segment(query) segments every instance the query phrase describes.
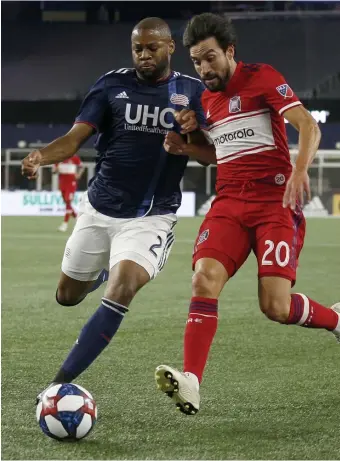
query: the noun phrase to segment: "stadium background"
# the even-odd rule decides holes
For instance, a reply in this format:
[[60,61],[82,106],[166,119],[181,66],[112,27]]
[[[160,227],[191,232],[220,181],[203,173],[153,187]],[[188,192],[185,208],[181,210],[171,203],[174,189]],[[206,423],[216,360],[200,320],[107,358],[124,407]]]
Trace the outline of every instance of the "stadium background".
[[[317,2],[175,2],[63,2],[3,2],[2,93],[2,189],[17,191],[16,197],[4,195],[3,214],[57,213],[58,197],[43,192],[56,190],[57,180],[52,181],[51,168],[46,168],[36,183],[23,179],[20,174],[20,160],[28,151],[12,150],[21,146],[28,147],[49,142],[69,129],[76,114],[83,96],[100,75],[114,68],[131,67],[130,35],[133,24],[147,15],[158,15],[168,19],[178,47],[173,60],[173,68],[183,73],[195,76],[195,72],[181,41],[185,20],[193,14],[204,11],[224,12],[234,19],[238,35],[237,58],[247,62],[265,62],[271,64],[284,74],[295,91],[320,123],[322,138],[320,149],[329,151],[326,156],[321,152],[314,163],[311,172],[313,195],[319,198],[329,214],[339,214],[340,172],[340,141],[340,47],[331,45],[338,42],[340,25],[340,8],[337,3]],[[189,208],[181,212],[188,215],[198,211],[214,193],[215,166],[207,170],[192,163],[185,176],[182,190],[195,192],[196,196],[194,211],[192,194],[188,200]],[[87,182],[93,173],[95,155],[92,137],[79,153],[88,168],[79,185],[79,190],[85,190]],[[291,148],[296,147],[298,135],[292,126],[286,126]],[[18,193],[25,190],[43,191],[37,194]],[[318,199],[312,207],[315,215],[320,204]],[[16,206],[8,207],[9,200],[15,201]]]
[[[100,75],[112,69],[131,66],[130,35],[132,26],[145,16],[159,16],[169,21],[178,47],[172,63],[175,70],[194,76],[194,70],[180,41],[186,20],[196,13],[210,11],[231,16],[238,34],[237,58],[246,62],[267,62],[280,70],[320,124],[322,135],[321,148],[310,172],[313,198],[305,211],[310,216],[340,215],[340,2],[165,2],[23,2],[2,2],[2,141],[1,152],[2,216],[2,232],[2,459],[339,459],[340,453],[338,410],[339,401],[338,348],[328,333],[285,328],[264,320],[256,304],[256,263],[252,257],[221,297],[220,324],[203,388],[203,407],[197,418],[189,420],[173,413],[170,405],[154,392],[152,372],[155,366],[165,361],[181,367],[181,341],[190,293],[190,260],[193,241],[202,218],[182,218],[177,227],[177,240],[164,273],[140,293],[117,339],[79,382],[91,391],[98,400],[100,419],[97,428],[89,441],[76,446],[59,445],[43,438],[34,422],[34,397],[53,375],[87,318],[92,314],[100,296],[97,291],[76,308],[65,310],[55,304],[54,293],[66,237],[56,232],[63,206],[49,167],[44,168],[37,181],[29,182],[20,173],[20,161],[32,148],[49,142],[70,128],[84,93]],[[297,289],[328,305],[339,300],[339,219],[315,219],[308,220],[307,240],[301,263]],[[188,203],[183,215],[203,215],[207,210],[214,191],[215,169],[192,165],[187,170],[183,183]],[[79,153],[87,168],[79,186],[82,191],[93,172],[95,155],[92,138]],[[287,132],[293,158],[298,134],[288,125]]]

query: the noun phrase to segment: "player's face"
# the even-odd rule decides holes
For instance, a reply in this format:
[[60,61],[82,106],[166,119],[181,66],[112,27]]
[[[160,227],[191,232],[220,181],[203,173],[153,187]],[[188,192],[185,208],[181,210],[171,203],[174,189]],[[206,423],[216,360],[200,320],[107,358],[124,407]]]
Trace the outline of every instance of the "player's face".
[[132,54],[134,65],[139,76],[144,79],[150,81],[156,81],[165,77],[170,73],[170,58],[175,48],[173,40],[163,38],[158,31],[142,30],[133,31],[132,38]]
[[195,45],[190,48],[190,55],[196,70],[206,87],[212,92],[223,91],[231,76],[231,65],[233,61],[234,53],[234,47],[230,46],[226,51],[222,49],[214,37],[211,37]]

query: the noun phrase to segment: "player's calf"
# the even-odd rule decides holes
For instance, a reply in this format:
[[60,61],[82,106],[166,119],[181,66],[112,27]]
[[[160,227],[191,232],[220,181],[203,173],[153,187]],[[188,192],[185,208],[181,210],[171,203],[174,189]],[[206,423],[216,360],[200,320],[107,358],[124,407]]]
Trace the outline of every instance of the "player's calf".
[[[140,266],[132,261],[119,261],[110,271],[108,285],[100,305],[94,314],[83,327],[75,344],[54,379],[53,382],[70,382],[79,376],[82,372],[86,370],[108,345],[118,330],[123,319],[128,310],[128,305],[141,287],[150,280],[149,274]],[[65,282],[67,277],[64,273],[62,278]],[[76,285],[78,288],[82,286],[81,284]]]
[[260,308],[261,310],[270,320],[285,324],[289,316],[290,308],[290,299],[291,281],[287,279],[279,277],[263,277],[259,279],[259,283],[258,292]]
[[308,328],[325,329],[332,332],[337,338],[340,338],[340,308],[337,304],[331,308],[324,306],[301,293],[290,294],[290,281],[286,279],[278,277],[264,277],[259,280],[259,298],[261,310],[271,319],[280,323],[290,325],[296,325]]
[[265,314],[267,318],[273,321],[284,324],[286,323],[289,316],[290,306],[290,294],[286,297],[281,298],[279,297],[272,297],[260,298],[260,307],[261,311]]

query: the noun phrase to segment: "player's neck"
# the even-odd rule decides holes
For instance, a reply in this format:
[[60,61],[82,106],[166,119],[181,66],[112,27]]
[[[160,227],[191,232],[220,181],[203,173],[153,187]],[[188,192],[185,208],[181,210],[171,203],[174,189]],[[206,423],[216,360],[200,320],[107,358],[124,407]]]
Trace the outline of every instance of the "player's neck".
[[237,66],[237,63],[234,59],[230,65],[230,77],[229,79],[230,81],[233,76],[236,70]]
[[167,80],[170,76],[172,72],[170,68],[165,70],[164,75],[160,76],[158,80],[157,78],[157,83],[160,82]]
[[136,71],[138,79],[146,83],[146,84],[150,84],[152,85],[163,82],[170,78],[172,72],[170,68],[168,69],[166,69],[162,75],[155,79],[147,79],[142,76],[138,71]]

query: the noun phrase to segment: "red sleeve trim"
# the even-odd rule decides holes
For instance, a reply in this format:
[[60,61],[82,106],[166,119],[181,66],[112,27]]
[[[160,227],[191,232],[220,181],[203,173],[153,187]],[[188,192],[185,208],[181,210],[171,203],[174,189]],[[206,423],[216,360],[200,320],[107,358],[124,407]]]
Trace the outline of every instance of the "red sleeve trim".
[[285,111],[293,107],[297,106],[302,105],[301,101],[296,101],[294,102],[289,104],[281,108],[278,112],[281,116],[282,116]]

